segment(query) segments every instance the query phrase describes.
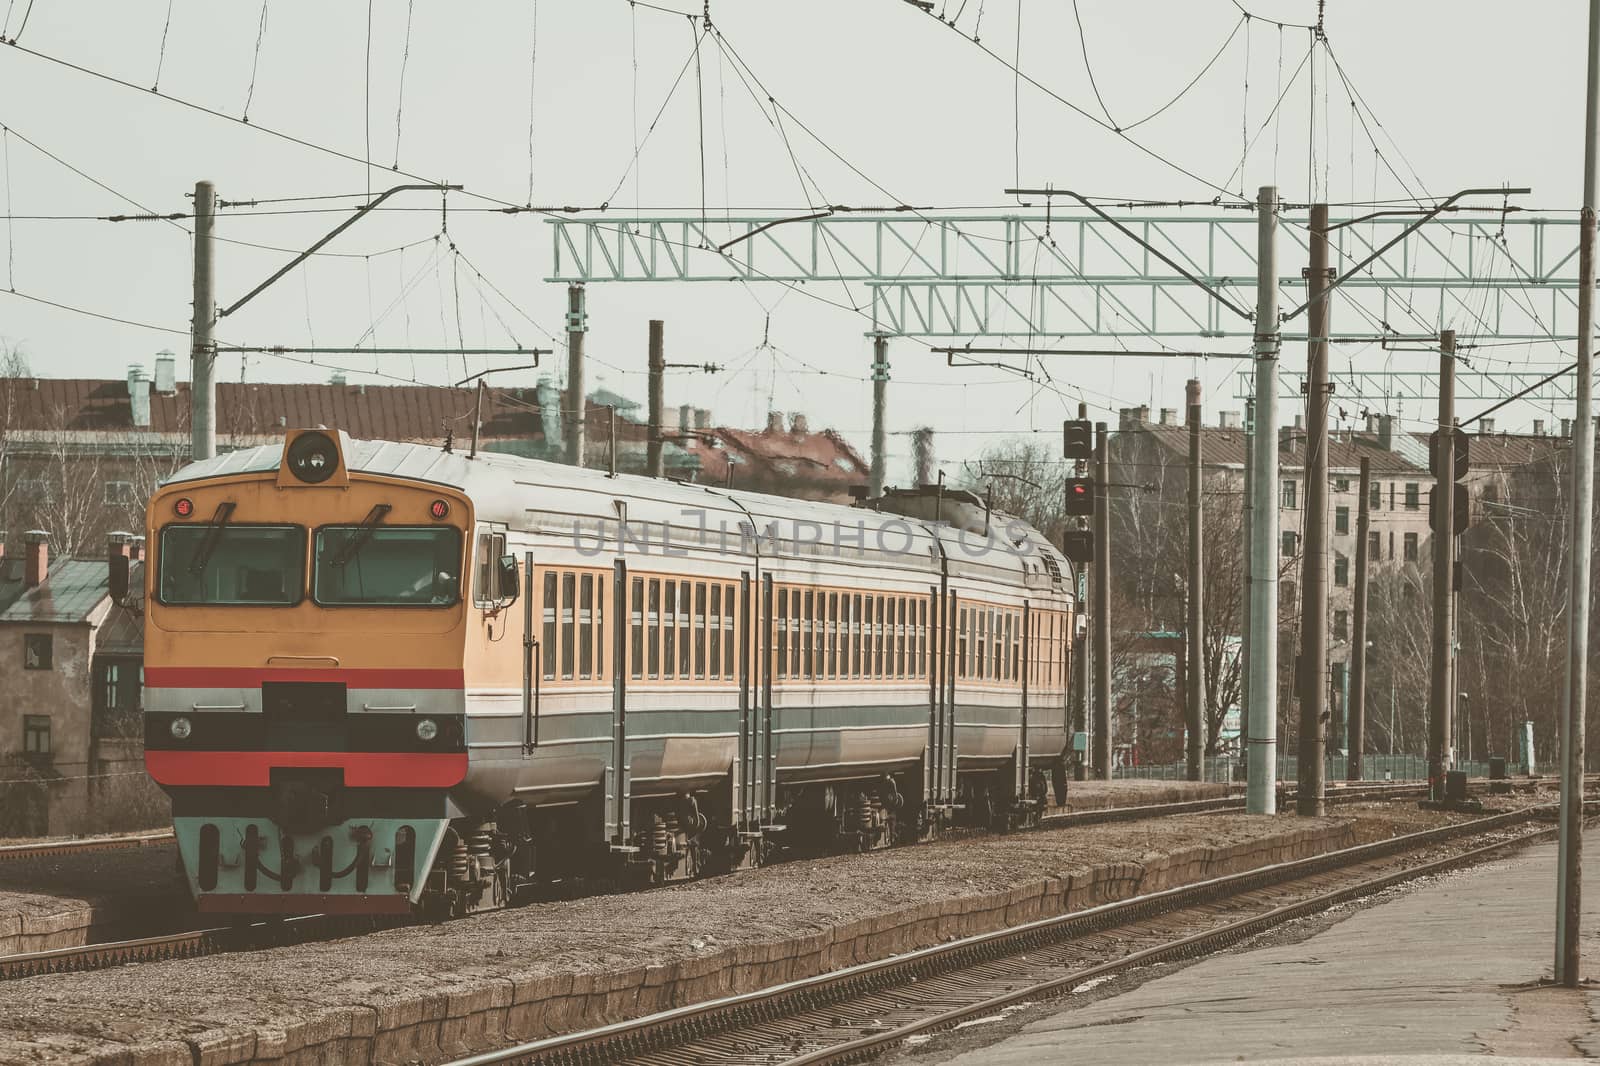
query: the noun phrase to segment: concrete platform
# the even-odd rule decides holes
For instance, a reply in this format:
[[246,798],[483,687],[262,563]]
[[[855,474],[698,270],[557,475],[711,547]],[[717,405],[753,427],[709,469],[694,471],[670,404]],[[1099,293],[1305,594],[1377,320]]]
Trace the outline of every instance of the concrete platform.
[[[1063,1008],[986,1047],[947,1055],[925,1047],[919,1060],[978,1066],[1067,1061],[1118,1064],[1385,1062],[1542,1061],[1600,1056],[1600,990],[1539,988],[1552,968],[1556,847],[1551,842],[1500,861],[1391,894],[1302,940],[1289,928],[1269,935],[1267,945],[1205,960],[1116,996],[1075,1009]],[[1600,875],[1592,858],[1585,868],[1585,972],[1600,976]],[[1585,849],[1592,857],[1600,846],[1600,830],[1586,834]]]
[[1053,811],[1077,811],[1140,806],[1217,798],[1243,794],[1243,787],[1221,783],[1153,780],[1128,778],[1105,781],[1069,781],[1066,802]]

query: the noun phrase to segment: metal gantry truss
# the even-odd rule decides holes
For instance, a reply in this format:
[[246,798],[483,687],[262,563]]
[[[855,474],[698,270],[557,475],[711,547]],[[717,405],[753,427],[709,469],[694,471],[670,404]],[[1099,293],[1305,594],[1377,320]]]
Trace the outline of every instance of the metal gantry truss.
[[[949,214],[909,210],[890,213],[833,211],[801,216],[552,218],[553,268],[547,280],[563,282],[773,282],[858,285],[849,301],[871,317],[870,334],[917,338],[1206,338],[1247,350],[1257,324],[1226,306],[1254,307],[1256,222],[1254,211],[1207,208],[1205,215],[1124,210],[1108,218],[1082,211]],[[1339,334],[1419,334],[1454,327],[1464,341],[1572,341],[1576,337],[1577,218],[1475,209],[1440,216],[1416,229],[1339,287],[1334,316]],[[1417,222],[1414,211],[1334,220],[1332,262],[1342,273]],[[1298,264],[1308,259],[1309,237],[1303,216],[1287,210],[1281,217],[1279,263],[1296,264],[1278,277],[1288,307],[1302,302],[1305,286]],[[1291,330],[1283,340],[1304,340]]]
[[[1480,371],[1457,369],[1454,376],[1455,398],[1466,400],[1506,401],[1536,395],[1540,401],[1572,400],[1575,390],[1575,379],[1569,372],[1552,377],[1553,366],[1541,369]],[[1329,371],[1333,402],[1348,402],[1403,400],[1434,401],[1439,395],[1439,374],[1435,371]],[[1278,373],[1279,398],[1298,399],[1306,394],[1306,370],[1280,366]],[[1235,375],[1233,396],[1238,399],[1254,398],[1255,394],[1254,374],[1246,370]]]

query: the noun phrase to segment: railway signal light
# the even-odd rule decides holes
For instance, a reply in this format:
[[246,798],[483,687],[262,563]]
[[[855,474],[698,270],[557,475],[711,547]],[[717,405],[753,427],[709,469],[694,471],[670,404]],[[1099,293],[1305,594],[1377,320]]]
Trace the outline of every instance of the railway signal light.
[[1092,533],[1088,531],[1067,531],[1063,538],[1063,553],[1068,560],[1076,564],[1087,564],[1093,562],[1093,540]]
[[1094,451],[1092,424],[1087,420],[1065,420],[1063,424],[1063,457],[1067,459],[1092,459]]
[[1091,516],[1094,512],[1094,483],[1091,478],[1066,478],[1064,497],[1064,513],[1068,516]]

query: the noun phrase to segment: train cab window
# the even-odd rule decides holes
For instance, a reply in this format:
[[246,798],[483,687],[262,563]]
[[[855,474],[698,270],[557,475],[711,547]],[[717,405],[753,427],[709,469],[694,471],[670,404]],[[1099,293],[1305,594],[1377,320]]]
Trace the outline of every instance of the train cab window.
[[660,677],[661,635],[661,579],[651,579],[649,583],[649,592],[647,618],[648,631],[647,648],[649,678],[654,679]]
[[664,661],[662,676],[668,680],[676,676],[677,650],[677,582],[672,580],[664,581],[664,601],[662,654]]
[[707,675],[706,659],[708,638],[707,631],[707,588],[705,582],[697,582],[694,586],[694,678],[705,679]]
[[554,571],[543,574],[541,608],[542,634],[542,670],[544,679],[551,680],[555,679],[557,648],[557,598],[558,576]]
[[777,607],[777,676],[781,679],[789,677],[789,604],[790,598],[789,589],[779,588],[776,595]]
[[305,529],[297,526],[227,525],[220,528],[208,525],[170,525],[161,531],[159,566],[160,602],[169,605],[244,605],[287,606],[299,603],[303,597],[305,570]]
[[631,592],[629,608],[631,629],[630,652],[630,677],[636,680],[642,679],[644,664],[644,579],[635,576],[631,583]]
[[313,578],[313,599],[322,606],[450,606],[460,599],[461,532],[453,527],[329,526],[316,530],[316,560]]
[[712,583],[709,590],[710,601],[708,638],[709,644],[709,677],[715,681],[721,678],[722,620],[722,600],[723,586],[719,583]]

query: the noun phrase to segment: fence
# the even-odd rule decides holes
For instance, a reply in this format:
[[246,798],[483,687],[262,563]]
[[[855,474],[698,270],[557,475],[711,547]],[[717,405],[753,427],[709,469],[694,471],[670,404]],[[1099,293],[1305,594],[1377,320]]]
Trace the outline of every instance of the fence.
[[[1361,781],[1426,781],[1428,774],[1427,756],[1423,754],[1394,753],[1363,755]],[[1114,767],[1113,777],[1119,779],[1187,780],[1187,765],[1183,762]],[[1205,756],[1201,781],[1238,784],[1246,779],[1244,760],[1234,756]],[[1347,780],[1347,755],[1332,755],[1325,759],[1324,778],[1329,783]],[[1298,778],[1298,757],[1280,752],[1277,761],[1277,780],[1291,782]],[[1487,761],[1458,761],[1452,768],[1466,771],[1469,777],[1488,777]],[[1507,762],[1507,773],[1514,775],[1525,773],[1525,765]]]

